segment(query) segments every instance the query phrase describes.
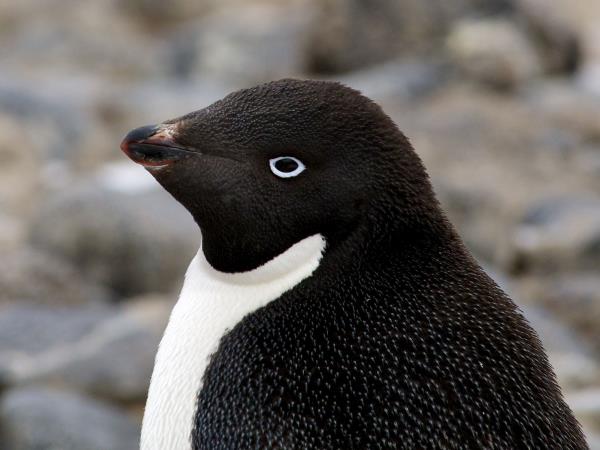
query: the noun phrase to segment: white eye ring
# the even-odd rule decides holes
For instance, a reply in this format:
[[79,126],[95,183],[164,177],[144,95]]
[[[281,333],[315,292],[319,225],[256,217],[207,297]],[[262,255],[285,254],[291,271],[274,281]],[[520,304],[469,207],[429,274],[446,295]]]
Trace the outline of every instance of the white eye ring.
[[[283,156],[281,157],[273,158],[269,160],[270,169],[275,175],[281,178],[287,178],[294,177],[298,175],[306,169],[305,165],[301,161],[296,158],[289,156]],[[296,164],[296,168],[289,172],[285,172],[277,168],[277,163],[283,160],[292,160]]]

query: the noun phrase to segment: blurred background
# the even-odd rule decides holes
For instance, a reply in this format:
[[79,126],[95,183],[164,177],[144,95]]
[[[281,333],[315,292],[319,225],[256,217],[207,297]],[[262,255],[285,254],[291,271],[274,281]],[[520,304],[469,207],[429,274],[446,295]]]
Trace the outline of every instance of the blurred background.
[[205,106],[232,90],[287,76],[335,79],[357,88],[380,103],[412,141],[429,170],[442,203],[468,245],[490,274],[512,295],[542,337],[568,401],[585,428],[592,448],[600,449],[600,23],[599,0],[221,0],[0,0],[0,449],[123,450],[136,449],[142,411],[156,348],[188,263],[199,246],[199,233],[187,212],[164,193],[146,172],[119,152],[120,139],[133,127],[162,121]]

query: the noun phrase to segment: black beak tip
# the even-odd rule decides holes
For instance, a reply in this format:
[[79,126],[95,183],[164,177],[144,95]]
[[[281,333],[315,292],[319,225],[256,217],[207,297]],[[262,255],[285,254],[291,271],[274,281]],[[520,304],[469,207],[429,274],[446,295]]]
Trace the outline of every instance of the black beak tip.
[[132,130],[126,135],[121,144],[121,148],[125,151],[128,145],[134,143],[142,141],[148,139],[159,131],[159,126],[155,125],[147,125]]

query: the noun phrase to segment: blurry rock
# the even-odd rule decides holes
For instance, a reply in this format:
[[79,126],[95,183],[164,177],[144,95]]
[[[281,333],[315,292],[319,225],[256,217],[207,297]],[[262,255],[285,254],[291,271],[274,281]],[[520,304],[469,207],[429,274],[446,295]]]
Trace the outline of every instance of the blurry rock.
[[19,249],[25,243],[27,232],[27,227],[24,220],[22,218],[18,218],[13,215],[6,214],[2,211],[0,211],[0,253],[5,254]]
[[336,78],[340,82],[358,90],[365,95],[378,101],[410,101],[417,100],[438,88],[448,79],[444,64],[437,62],[427,62],[419,60],[410,61],[402,60],[389,62],[366,69],[358,70]]
[[3,36],[3,44],[0,53],[4,65],[34,72],[50,67],[55,72],[69,73],[82,71],[117,76],[144,76],[160,70],[160,66],[156,64],[152,54],[156,49],[156,45],[152,45],[152,35],[145,36],[136,29],[130,21],[113,6],[113,2],[103,2],[83,1],[79,2],[47,2],[32,8],[27,15],[21,15],[22,23],[12,23],[11,32]]
[[[18,123],[17,129],[12,132],[7,128],[8,137],[17,132],[24,147],[14,145],[14,141],[10,143],[13,147],[13,151],[23,151],[23,155],[19,156],[19,162],[25,158],[31,169],[27,172],[17,174],[22,177],[32,177],[43,167],[43,163],[50,161],[69,160],[75,156],[74,152],[94,125],[92,119],[81,104],[73,99],[73,95],[81,93],[77,88],[77,84],[73,82],[66,86],[54,82],[54,78],[37,83],[0,74],[0,108],[14,123]],[[47,90],[52,85],[51,92]],[[3,152],[11,151],[5,148]]]
[[77,341],[87,334],[101,322],[115,315],[114,310],[101,305],[78,307],[57,307],[26,305],[16,305],[4,308],[0,312],[0,364],[3,372],[22,357],[26,358],[30,355],[36,354]]
[[[442,180],[434,182],[434,188],[442,206],[452,223],[456,226],[469,250],[477,257],[485,261],[492,261],[496,260],[497,247],[503,244],[500,239],[498,227],[502,226],[499,220],[500,215],[498,210],[500,201],[497,194],[485,189],[473,189],[473,186],[467,187],[456,185],[446,180]],[[493,233],[498,233],[495,237]]]
[[[458,84],[455,80],[415,104],[396,112],[393,104],[386,109],[410,138],[428,170],[442,204],[468,245],[478,256],[489,262],[498,262],[509,238],[507,231],[519,213],[540,190],[548,191],[548,182],[539,171],[538,159],[553,171],[553,154],[550,159],[545,139],[542,148],[540,140],[545,133],[545,125],[509,96],[502,96],[473,84]],[[562,157],[556,167],[564,171],[564,161]]]
[[595,139],[600,138],[600,99],[600,90],[597,95],[591,94],[573,83],[566,81],[553,81],[538,84],[527,89],[525,98],[533,113],[557,125],[574,131],[588,138]]
[[593,176],[596,181],[597,179],[597,184],[600,188],[600,143],[591,143],[591,145],[581,145],[577,153],[574,158],[576,173]]
[[200,241],[199,231],[188,212],[161,189],[144,169],[126,161],[123,166],[126,174],[116,171],[82,185],[73,185],[65,192],[56,195],[44,202],[33,222],[30,234],[31,241],[34,246],[65,259],[78,267],[81,273],[87,277],[111,288],[120,295],[130,295],[143,292],[169,292],[176,286],[180,284],[187,265],[198,249]]
[[75,268],[56,258],[52,258],[47,254],[27,248],[2,252],[2,269],[0,273],[0,306],[19,303],[54,305],[79,305],[91,302],[103,302],[109,300],[109,293],[101,287],[85,279]]
[[597,426],[587,428],[583,425],[583,430],[590,450],[600,450],[600,434],[598,434]]
[[396,55],[411,55],[436,50],[454,20],[466,14],[492,14],[510,8],[510,2],[502,0],[485,1],[475,0],[375,0],[367,2],[359,0],[323,0],[316,3],[320,8],[311,39],[309,50],[311,69],[317,72],[341,72],[384,61]]
[[119,9],[130,15],[133,20],[141,20],[149,22],[155,25],[163,26],[171,21],[175,21],[179,20],[192,18],[206,12],[215,0],[177,0],[166,2],[159,0],[116,0],[116,4]]
[[513,243],[513,265],[519,270],[540,270],[589,269],[598,270],[600,258],[600,199],[575,197],[573,198],[547,198],[533,205],[526,214],[515,233]]
[[540,52],[543,66],[547,72],[560,72],[573,73],[581,63],[581,36],[578,35],[578,31],[563,13],[562,8],[556,8],[556,3],[562,3],[551,0],[516,0],[515,5],[518,16],[526,25],[530,35]]
[[35,195],[39,188],[41,176],[41,165],[34,146],[28,137],[23,125],[18,123],[15,119],[0,112],[0,159],[1,163],[0,168],[0,209],[7,212],[26,214],[35,206]]
[[593,358],[593,353],[587,345],[558,319],[561,315],[555,315],[541,307],[529,304],[525,304],[516,291],[515,287],[505,275],[497,271],[488,269],[486,271],[498,284],[519,306],[527,320],[539,336],[546,351],[556,374],[560,386],[564,389],[575,388],[592,385],[600,381],[600,368]]
[[[0,324],[6,322],[6,330],[0,331],[0,340],[4,347],[0,353],[3,357],[0,369],[5,384],[14,385],[41,383],[88,392],[100,397],[127,402],[140,401],[145,398],[158,344],[169,314],[171,303],[160,297],[140,299],[123,308],[107,310],[79,309],[62,309],[57,311],[46,309],[12,309],[0,315]],[[22,329],[27,329],[29,337],[23,337]]]
[[569,393],[566,396],[566,400],[579,420],[589,424],[600,425],[600,388],[591,388]]
[[52,449],[69,450],[130,450],[138,447],[139,427],[121,411],[101,402],[72,393],[38,388],[14,389],[5,393],[0,402],[0,416],[2,449],[8,450]]
[[[126,132],[145,123],[159,123],[169,118],[174,118],[195,110],[203,108],[223,97],[235,89],[232,85],[227,83],[222,79],[208,78],[196,78],[192,80],[178,79],[157,80],[137,84],[120,92],[114,99],[112,105],[121,117],[120,124],[120,134],[124,136]],[[118,142],[113,142],[112,148],[114,152],[120,153],[117,146]]]
[[[576,77],[577,83],[584,91],[593,95],[597,100],[600,96],[600,56],[597,62],[591,63],[587,65],[578,72],[578,76]],[[598,40],[600,41],[600,37]]]
[[539,302],[560,317],[588,341],[598,355],[600,355],[600,310],[600,276],[597,272],[587,274],[567,275],[549,280],[545,279],[540,282],[537,295]]
[[598,382],[600,375],[600,369],[588,351],[589,349],[565,326],[549,313],[540,308],[530,306],[522,307],[525,316],[540,337],[562,388],[565,389],[593,384]]
[[540,74],[541,68],[537,53],[525,35],[518,29],[514,23],[506,19],[482,19],[480,20],[464,20],[457,23],[450,32],[447,43],[450,54],[458,68],[466,75],[482,83],[501,89],[513,88],[522,83]]
[[600,19],[600,3],[595,0],[518,0],[514,3],[516,8],[530,25],[533,31],[538,33],[538,37],[549,42],[560,52],[560,48],[564,48],[563,53],[569,54],[568,46],[576,46],[575,51],[580,55],[574,54],[565,58],[568,66],[569,58],[579,60],[577,65],[584,69],[589,66],[593,66],[600,63],[600,33],[598,33],[598,23]]
[[282,3],[244,4],[230,8],[222,8],[198,21],[187,25],[174,36],[173,45],[169,48],[168,55],[175,74],[182,77],[212,76],[245,84],[250,84],[302,73],[305,67],[305,52],[307,31],[312,15],[311,3],[305,1],[294,4]]

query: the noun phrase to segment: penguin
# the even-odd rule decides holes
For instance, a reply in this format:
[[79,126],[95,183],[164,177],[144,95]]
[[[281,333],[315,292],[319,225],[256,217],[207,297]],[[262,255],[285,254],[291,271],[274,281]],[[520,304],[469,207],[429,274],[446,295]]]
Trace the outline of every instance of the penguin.
[[158,350],[144,414],[141,439],[141,450],[339,449],[588,449],[579,425],[564,399],[538,336],[509,297],[489,278],[470,254],[439,205],[422,162],[403,133],[376,103],[354,90],[336,82],[285,79],[238,91],[203,109],[157,125],[138,128],[127,134],[120,147],[133,161],[144,166],[165,189],[190,212],[201,231],[201,247],[187,270],[183,287]]

